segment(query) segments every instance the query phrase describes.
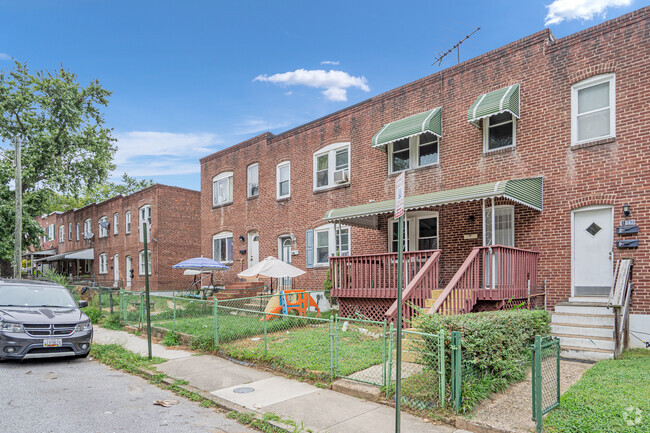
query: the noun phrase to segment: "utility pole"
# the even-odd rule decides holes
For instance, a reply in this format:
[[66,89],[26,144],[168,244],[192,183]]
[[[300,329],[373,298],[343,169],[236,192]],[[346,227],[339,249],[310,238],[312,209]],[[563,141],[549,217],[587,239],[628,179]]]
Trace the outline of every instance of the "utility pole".
[[14,137],[15,151],[15,234],[14,257],[14,279],[21,279],[22,263],[22,182],[21,157],[21,140],[19,136]]

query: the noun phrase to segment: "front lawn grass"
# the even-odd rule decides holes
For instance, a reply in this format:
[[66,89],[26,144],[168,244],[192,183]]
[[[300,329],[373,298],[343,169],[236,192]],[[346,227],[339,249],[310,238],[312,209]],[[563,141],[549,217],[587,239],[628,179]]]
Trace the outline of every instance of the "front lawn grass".
[[643,349],[635,349],[624,353],[621,360],[602,360],[584,373],[581,379],[562,396],[560,407],[552,411],[544,421],[545,431],[574,433],[585,432],[650,432],[650,351]]

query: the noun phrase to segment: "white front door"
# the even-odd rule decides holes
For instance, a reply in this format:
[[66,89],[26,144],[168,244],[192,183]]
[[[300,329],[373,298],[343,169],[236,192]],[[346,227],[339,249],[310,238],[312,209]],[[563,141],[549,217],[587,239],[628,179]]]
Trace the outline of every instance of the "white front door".
[[248,252],[249,250],[248,259],[248,267],[253,266],[259,262],[259,232],[248,232]]
[[572,276],[573,296],[577,297],[592,296],[608,296],[612,284],[613,274],[613,206],[593,206],[573,211],[572,215],[573,224],[572,235]]
[[126,275],[126,285],[129,289],[131,286],[131,278],[132,260],[131,256],[127,256],[126,259],[126,267],[125,271]]
[[120,255],[116,254],[114,256],[114,263],[113,267],[114,271],[114,282],[118,282],[119,280],[119,256]]
[[[291,247],[292,239],[290,235],[279,237],[279,258],[286,263],[291,264]],[[284,290],[291,290],[291,278],[287,278],[278,279],[280,284]]]

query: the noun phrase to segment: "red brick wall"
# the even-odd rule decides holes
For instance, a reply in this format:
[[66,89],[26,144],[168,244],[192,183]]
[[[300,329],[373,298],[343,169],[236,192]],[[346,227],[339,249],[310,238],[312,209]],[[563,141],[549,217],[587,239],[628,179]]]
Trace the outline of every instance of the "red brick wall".
[[[198,222],[200,192],[158,184],[127,196],[119,195],[103,202],[60,214],[54,213],[44,218],[36,218],[43,228],[54,222],[56,226],[56,241],[43,244],[42,249],[57,248],[57,254],[89,248],[94,248],[95,257],[91,274],[102,284],[113,285],[114,279],[114,254],[118,254],[119,266],[119,280],[127,280],[126,257],[131,255],[134,274],[132,281],[132,290],[141,290],[144,286],[144,275],[139,275],[139,252],[143,250],[143,244],[139,239],[139,209],[145,205],[152,205],[152,239],[148,246],[152,259],[152,272],[150,278],[150,289],[155,290],[181,290],[189,285],[191,278],[183,276],[181,271],[172,271],[170,266],[187,258],[200,256],[199,240],[200,226]],[[83,240],[83,223],[87,218],[91,218],[94,237],[89,240]],[[107,237],[100,238],[98,220],[105,215],[110,223]],[[99,256],[102,252],[108,255],[108,274],[99,274]],[[125,215],[126,211],[131,211],[131,233],[127,234],[125,228]],[[116,211],[119,215],[118,235],[113,234],[113,216]],[[65,240],[62,244],[58,242],[58,231],[61,224],[65,225]],[[68,240],[68,222],[72,222],[73,237],[72,242]],[[80,240],[76,240],[75,225],[78,221],[80,225]]]
[[[442,105],[443,137],[440,142],[439,164],[406,172],[406,193],[412,195],[514,178],[544,175],[544,211],[537,212],[516,206],[516,245],[541,250],[540,281],[547,281],[550,307],[571,294],[571,209],[593,204],[613,204],[618,221],[622,204],[628,202],[640,227],[638,250],[615,251],[614,258],[632,257],[636,258],[634,313],[650,313],[650,265],[648,256],[650,193],[648,183],[650,151],[649,141],[650,121],[642,111],[647,104],[650,82],[647,78],[647,60],[650,54],[650,8],[643,9],[557,41],[547,29],[491,52],[370,99],[346,109],[276,136],[267,133],[202,159],[201,248],[204,255],[212,256],[211,236],[225,229],[234,233],[235,267],[239,270],[239,249],[247,247],[236,239],[251,230],[260,231],[260,256],[277,255],[277,239],[280,234],[294,233],[299,254],[292,259],[298,267],[305,268],[305,230],[321,226],[324,213],[330,209],[393,198],[394,176],[387,174],[387,154],[370,147],[371,138],[384,124]],[[616,72],[616,138],[589,146],[571,147],[571,85],[585,78],[607,72]],[[482,132],[465,121],[467,110],[478,95],[515,83],[521,85],[521,118],[517,123],[517,147],[489,154],[482,153]],[[441,246],[443,250],[443,278],[448,278],[473,245],[480,244],[480,218],[469,227],[468,213],[480,214],[480,203],[444,206],[440,210]],[[351,185],[317,194],[312,189],[313,153],[328,144],[350,141]],[[352,229],[352,254],[385,251],[387,243],[384,223],[380,230]],[[212,178],[224,171],[234,171],[234,204],[212,209]],[[291,160],[291,198],[284,201],[275,200],[275,166],[284,160]],[[246,200],[246,165],[259,162],[260,197]],[[318,268],[297,279],[297,285],[307,288],[320,288],[326,271]],[[466,230],[479,233],[479,241],[465,241],[462,236]],[[234,279],[234,270],[224,274],[224,279]]]

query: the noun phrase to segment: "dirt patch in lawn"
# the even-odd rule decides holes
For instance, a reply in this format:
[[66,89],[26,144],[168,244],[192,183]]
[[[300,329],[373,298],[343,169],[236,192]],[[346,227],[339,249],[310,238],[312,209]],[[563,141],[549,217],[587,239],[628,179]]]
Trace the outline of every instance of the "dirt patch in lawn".
[[[530,372],[525,380],[515,384],[502,393],[493,395],[491,399],[485,401],[471,414],[470,421],[505,431],[520,433],[529,432],[535,429],[535,423],[531,420],[532,412],[532,403],[531,376]],[[560,388],[562,394],[573,384],[578,381],[584,372],[590,368],[593,364],[561,360],[560,371]]]

